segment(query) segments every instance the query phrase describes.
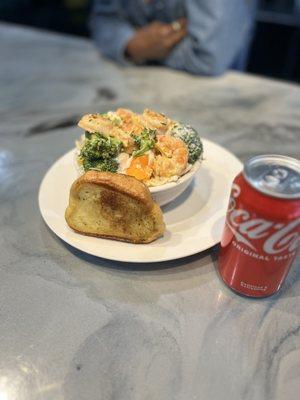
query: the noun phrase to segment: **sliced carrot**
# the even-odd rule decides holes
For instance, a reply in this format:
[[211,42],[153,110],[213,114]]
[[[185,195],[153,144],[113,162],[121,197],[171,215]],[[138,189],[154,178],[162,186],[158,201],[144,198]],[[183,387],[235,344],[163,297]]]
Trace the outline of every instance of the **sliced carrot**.
[[149,156],[147,155],[143,155],[138,157],[133,158],[131,162],[130,167],[139,167],[144,166],[142,167],[148,166],[149,160]]
[[133,167],[130,167],[126,170],[126,174],[134,177],[139,180],[143,180],[148,179],[148,174],[144,170],[137,168]]
[[133,158],[129,167],[126,171],[126,174],[134,177],[139,180],[145,180],[150,178],[153,172],[153,169],[148,165],[149,161],[149,156],[147,155],[143,155],[138,157]]

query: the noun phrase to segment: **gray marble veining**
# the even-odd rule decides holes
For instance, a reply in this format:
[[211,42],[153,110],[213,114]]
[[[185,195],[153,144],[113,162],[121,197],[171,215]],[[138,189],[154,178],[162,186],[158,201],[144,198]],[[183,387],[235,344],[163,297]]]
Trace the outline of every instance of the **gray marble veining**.
[[139,399],[196,400],[240,399],[251,400],[292,400],[300,398],[300,279],[299,262],[294,265],[281,292],[275,296],[261,300],[251,300],[233,294],[220,280],[215,269],[218,248],[181,260],[151,265],[124,264],[91,257],[66,245],[48,230],[39,214],[37,200],[39,184],[45,172],[55,159],[71,148],[78,133],[75,127],[78,116],[88,111],[104,111],[123,105],[140,111],[143,107],[152,107],[196,126],[204,136],[226,146],[243,160],[250,155],[265,152],[276,152],[299,157],[300,137],[300,90],[297,86],[236,73],[229,73],[217,79],[201,78],[159,68],[122,68],[101,59],[89,41],[1,24],[0,29],[0,86],[0,261],[0,400],[135,400]]

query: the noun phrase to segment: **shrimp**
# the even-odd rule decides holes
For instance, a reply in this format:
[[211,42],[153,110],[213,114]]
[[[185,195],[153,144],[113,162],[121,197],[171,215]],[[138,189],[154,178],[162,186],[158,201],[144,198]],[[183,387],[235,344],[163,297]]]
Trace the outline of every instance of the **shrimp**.
[[167,135],[156,135],[157,142],[155,148],[162,154],[156,155],[153,166],[154,175],[160,177],[171,177],[175,175],[180,176],[183,174],[186,169],[188,161],[188,151],[187,147],[184,142],[180,139]]
[[130,110],[128,110],[123,108],[119,108],[116,112],[116,113],[122,120],[122,129],[126,132],[135,135],[139,135],[143,131],[144,127],[141,121],[141,119],[139,115],[134,113]]
[[167,118],[164,114],[158,113],[148,109],[145,109],[142,115],[142,119],[144,123],[145,126],[149,129],[153,129],[157,130],[158,133],[163,134],[166,132],[171,122],[171,120]]
[[100,132],[106,136],[114,137],[122,141],[124,147],[127,152],[131,153],[135,148],[135,144],[133,139],[129,133],[124,131],[120,127],[115,125],[110,119],[100,114],[88,114],[84,115],[78,123],[78,126],[87,131],[92,133],[96,132]]

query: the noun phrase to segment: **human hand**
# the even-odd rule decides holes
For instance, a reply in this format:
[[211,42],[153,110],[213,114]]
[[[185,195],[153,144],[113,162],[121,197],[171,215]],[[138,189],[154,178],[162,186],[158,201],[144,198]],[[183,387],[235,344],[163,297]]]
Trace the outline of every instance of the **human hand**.
[[182,40],[187,35],[186,19],[183,18],[170,24],[163,23],[158,21],[155,21],[137,30],[135,35],[128,43],[126,49],[126,53],[134,62],[141,62],[149,60],[160,60],[165,58],[176,44]]

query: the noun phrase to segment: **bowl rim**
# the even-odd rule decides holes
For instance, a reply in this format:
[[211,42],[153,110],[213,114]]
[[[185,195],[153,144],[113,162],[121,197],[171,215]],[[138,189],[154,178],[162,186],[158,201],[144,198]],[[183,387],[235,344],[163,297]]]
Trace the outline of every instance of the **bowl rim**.
[[174,188],[187,181],[192,178],[199,169],[201,165],[202,161],[201,158],[194,163],[192,167],[187,173],[183,175],[175,182],[171,182],[167,183],[157,186],[149,187],[150,193],[156,193],[165,191],[169,189]]

